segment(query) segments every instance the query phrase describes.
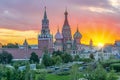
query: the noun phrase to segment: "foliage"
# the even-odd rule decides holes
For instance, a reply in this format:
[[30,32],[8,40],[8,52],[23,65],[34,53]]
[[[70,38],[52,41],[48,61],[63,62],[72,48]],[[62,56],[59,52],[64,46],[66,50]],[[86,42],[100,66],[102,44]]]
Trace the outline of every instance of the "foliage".
[[60,65],[62,63],[62,59],[59,55],[57,56],[53,56],[52,58],[54,65]]
[[7,45],[3,45],[2,48],[19,48],[19,47],[18,43],[12,44],[14,43],[8,43]]
[[107,74],[108,73],[104,70],[105,69],[100,66],[100,65],[94,70],[90,65],[88,68],[86,72],[85,73],[85,78],[89,80],[106,80]]
[[10,76],[13,76],[13,72],[8,68],[5,68],[5,66],[0,65],[0,80],[4,79],[5,80],[12,80],[14,79]]
[[87,63],[92,61],[92,59],[88,58],[80,58],[80,61],[86,62]]
[[[72,56],[69,54],[65,52],[62,52],[58,50],[59,51],[54,51],[52,54],[53,60],[55,65],[56,64],[57,64],[61,62],[64,63],[72,62],[73,60]],[[58,61],[55,60],[58,59]]]
[[21,60],[23,61],[12,61],[11,65],[14,66],[15,69],[18,69],[19,66],[23,66],[29,64],[29,61]]
[[79,55],[75,55],[74,60],[75,61],[79,61],[80,59]]
[[89,57],[89,58],[94,59],[95,59],[93,54],[91,53]]
[[31,71],[28,63],[26,66],[26,69],[23,71],[19,71],[21,70],[14,71],[16,76],[14,76],[15,78],[15,80],[35,80],[35,73],[32,69]]
[[47,74],[46,76],[46,80],[70,80],[70,76],[68,75],[63,75],[61,76],[53,74]]
[[36,80],[46,80],[46,73],[47,75],[46,70],[37,70],[37,73]]
[[112,59],[111,60],[107,60],[103,62],[102,63],[103,67],[105,68],[106,67],[110,67],[110,65],[116,63],[120,63],[120,60]]
[[50,56],[50,55],[47,50],[46,50],[44,54],[42,59],[42,63],[47,67],[48,66],[52,66],[53,65],[53,61],[51,57]]
[[117,75],[116,75],[114,70],[111,70],[107,77],[107,80],[117,80],[118,79]]
[[110,67],[110,68],[116,70],[114,71],[120,72],[120,63],[113,63],[115,64],[111,64]]
[[66,53],[65,52],[62,56],[62,59],[64,63],[72,62],[73,60],[72,56],[70,54]]
[[71,73],[71,80],[78,80],[79,78],[78,65],[77,66],[76,64],[72,66]]
[[0,63],[6,64],[11,63],[11,62],[13,58],[13,56],[9,53],[5,51],[2,51],[2,53],[0,53]]
[[42,63],[40,64],[36,64],[36,68],[39,69],[45,68],[44,64]]
[[88,68],[86,72],[85,73],[84,78],[88,79],[89,80],[117,80],[117,78],[114,71],[112,71],[109,73],[107,73],[105,69],[100,65],[99,64],[95,70],[90,66]]
[[62,71],[58,73],[57,74],[57,75],[62,76],[69,75],[71,73],[68,71]]
[[60,56],[61,57],[63,53],[64,52],[62,52],[58,50],[59,51],[55,51],[51,54],[54,56]]
[[39,63],[39,59],[38,55],[34,52],[32,52],[30,58],[30,63]]

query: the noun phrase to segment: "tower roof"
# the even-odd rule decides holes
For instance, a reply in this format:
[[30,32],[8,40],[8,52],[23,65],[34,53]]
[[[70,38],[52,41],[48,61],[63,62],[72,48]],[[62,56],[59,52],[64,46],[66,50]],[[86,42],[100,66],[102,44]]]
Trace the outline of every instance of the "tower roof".
[[64,14],[65,16],[64,26],[67,25],[69,26],[68,20],[68,16],[67,18],[68,14],[67,9],[66,9]]
[[63,39],[65,40],[63,40],[65,44],[66,42],[66,40],[72,40],[71,30],[70,26],[68,22],[68,17],[67,19],[68,14],[67,9],[64,14],[65,15],[65,19],[64,24],[62,30]]
[[44,19],[47,19],[46,7],[45,8],[44,15]]
[[89,44],[91,47],[93,44],[93,42],[91,38]]
[[82,38],[82,36],[80,32],[79,31],[78,26],[77,29],[74,35],[74,38]]
[[63,37],[61,33],[59,31],[59,27],[55,36],[55,39],[62,39]]

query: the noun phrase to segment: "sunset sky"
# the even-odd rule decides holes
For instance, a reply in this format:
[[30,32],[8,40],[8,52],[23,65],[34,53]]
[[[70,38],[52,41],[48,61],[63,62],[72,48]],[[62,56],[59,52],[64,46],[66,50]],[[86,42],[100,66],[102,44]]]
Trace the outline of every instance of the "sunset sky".
[[78,24],[80,33],[83,35],[82,40],[81,42],[87,44],[89,43],[90,39],[92,39],[95,46],[96,45],[108,43],[114,43],[115,40],[120,40],[120,0],[0,0],[0,43],[4,44],[9,43],[17,43],[22,44],[25,38],[28,40],[29,44],[37,44],[37,36],[40,32],[41,28],[41,21],[43,17],[44,9],[45,5],[47,8],[47,13],[50,23],[50,29],[52,34],[55,35],[56,32],[59,24],[60,32],[61,30],[63,25],[64,19],[64,12],[66,8],[67,8],[69,15],[68,17],[70,26],[71,26],[72,34],[74,34]]

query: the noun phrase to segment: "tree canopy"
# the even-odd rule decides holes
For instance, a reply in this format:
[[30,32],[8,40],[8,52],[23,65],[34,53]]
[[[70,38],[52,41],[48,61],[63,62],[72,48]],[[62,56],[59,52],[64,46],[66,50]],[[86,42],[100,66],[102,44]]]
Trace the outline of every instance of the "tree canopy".
[[39,59],[38,55],[34,52],[32,52],[30,58],[30,63],[39,63]]
[[2,53],[0,53],[0,63],[7,64],[11,62],[13,58],[12,54],[11,54],[6,51],[2,51]]

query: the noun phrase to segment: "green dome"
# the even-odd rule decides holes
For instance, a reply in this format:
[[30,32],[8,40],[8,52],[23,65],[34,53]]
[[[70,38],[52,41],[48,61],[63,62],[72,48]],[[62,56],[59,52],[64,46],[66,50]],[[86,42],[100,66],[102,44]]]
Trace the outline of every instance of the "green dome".
[[75,34],[74,33],[74,38],[82,38],[82,37],[81,33],[77,30]]

